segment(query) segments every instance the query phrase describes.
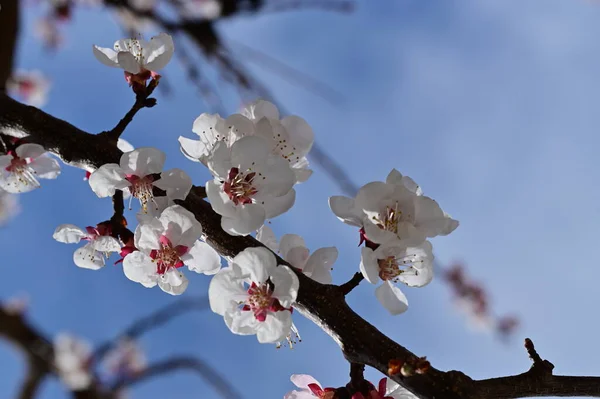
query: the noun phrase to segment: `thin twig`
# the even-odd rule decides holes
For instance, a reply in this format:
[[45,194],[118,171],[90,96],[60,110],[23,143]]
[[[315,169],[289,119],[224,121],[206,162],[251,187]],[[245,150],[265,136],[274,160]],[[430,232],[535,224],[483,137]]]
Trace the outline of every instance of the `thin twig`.
[[354,274],[354,275],[350,280],[340,286],[340,288],[344,295],[346,295],[350,293],[353,289],[357,287],[364,278],[363,274],[359,272],[358,272]]
[[530,368],[529,373],[541,375],[551,375],[554,368],[553,364],[547,360],[542,359],[537,352],[531,339],[527,338],[526,337],[524,345],[533,363],[532,367]]
[[221,397],[227,399],[238,399],[242,397],[235,389],[224,377],[208,364],[200,359],[192,357],[181,356],[172,358],[152,364],[136,375],[119,381],[113,385],[112,390],[115,391],[144,381],[150,378],[182,370],[189,370],[197,373],[218,392]]

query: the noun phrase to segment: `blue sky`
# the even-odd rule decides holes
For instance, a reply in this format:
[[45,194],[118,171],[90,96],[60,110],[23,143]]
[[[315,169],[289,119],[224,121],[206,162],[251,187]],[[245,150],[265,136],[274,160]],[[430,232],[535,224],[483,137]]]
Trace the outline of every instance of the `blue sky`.
[[[334,106],[257,67],[251,68],[290,111],[307,119],[320,142],[359,184],[383,179],[393,166],[411,177],[462,224],[452,235],[432,241],[440,263],[463,259],[474,277],[486,283],[498,313],[517,312],[525,325],[507,345],[489,335],[472,331],[455,308],[447,288],[439,280],[422,289],[405,289],[411,306],[405,315],[390,318],[375,300],[372,287],[365,283],[350,295],[349,302],[364,318],[419,355],[427,355],[436,368],[461,370],[477,379],[523,372],[530,366],[521,339],[531,337],[542,355],[554,363],[558,374],[600,375],[596,338],[600,330],[596,315],[598,267],[596,244],[600,220],[598,159],[600,115],[599,2],[579,0],[435,0],[361,1],[353,15],[311,11],[246,16],[218,24],[225,37],[257,48],[321,80],[343,93],[344,101]],[[157,289],[146,289],[126,279],[118,267],[109,266],[97,272],[79,269],[70,262],[75,247],[57,243],[50,237],[56,226],[65,222],[85,226],[110,217],[111,201],[97,199],[76,168],[64,167],[62,177],[21,198],[23,214],[0,232],[4,260],[0,299],[27,292],[31,298],[30,319],[50,334],[68,330],[96,343],[114,334],[132,320],[174,300]],[[292,387],[288,380],[290,373],[310,373],[326,385],[345,385],[348,367],[335,343],[314,325],[295,314],[304,341],[292,351],[257,344],[255,337],[232,336],[219,316],[209,313],[184,316],[140,341],[151,360],[178,353],[196,354],[227,374],[248,397],[279,398]],[[132,97],[119,71],[98,64],[91,52],[91,44],[109,45],[122,35],[108,14],[80,11],[66,28],[67,46],[56,54],[45,53],[30,31],[41,10],[28,7],[26,30],[20,47],[19,67],[40,69],[51,76],[54,84],[46,110],[90,132],[111,128],[131,105]],[[159,106],[140,112],[124,136],[136,146],[155,146],[167,152],[167,167],[183,167],[198,185],[209,179],[206,171],[179,155],[177,136],[190,134],[192,120],[207,108],[187,83],[179,65],[174,61],[165,71],[175,92],[168,97],[158,93]],[[328,209],[327,196],[341,193],[317,168],[313,178],[299,187],[296,207],[271,225],[277,232],[302,234],[311,249],[334,245],[341,251],[333,273],[335,282],[343,282],[357,270],[359,258],[355,230],[339,222]],[[131,392],[133,398],[216,398],[196,376],[180,373],[140,385]],[[11,397],[24,370],[19,354],[0,343],[0,397]],[[40,399],[66,398],[59,383],[48,381],[43,387]],[[187,294],[205,294],[209,278],[193,275]],[[227,109],[233,113],[238,103],[225,87]]]

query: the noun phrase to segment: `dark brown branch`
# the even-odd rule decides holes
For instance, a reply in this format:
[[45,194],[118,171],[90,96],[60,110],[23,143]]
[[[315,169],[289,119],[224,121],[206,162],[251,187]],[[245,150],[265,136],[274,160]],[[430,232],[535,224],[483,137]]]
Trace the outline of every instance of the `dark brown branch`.
[[350,280],[340,286],[341,292],[345,295],[349,294],[353,289],[357,287],[364,278],[363,274],[359,272],[358,272],[354,274],[354,275]]
[[31,399],[35,398],[41,383],[48,374],[48,370],[46,370],[45,366],[39,362],[34,360],[34,358],[29,358],[27,373],[23,381],[18,394],[17,399]]
[[192,297],[190,298],[182,298],[160,309],[145,317],[138,319],[130,326],[119,334],[114,338],[100,345],[94,353],[93,357],[95,361],[101,360],[106,354],[110,350],[118,345],[120,339],[135,339],[147,332],[151,330],[159,327],[169,322],[176,317],[191,311],[202,311],[208,308],[207,298],[203,297]]
[[19,13],[19,0],[5,0],[1,2],[0,19],[0,92],[5,91],[6,87],[6,83],[12,74],[14,63],[16,47],[18,35],[20,18]]
[[[319,284],[301,273],[297,273],[300,287],[295,308],[329,334],[339,345],[348,362],[368,365],[387,375],[390,362],[416,363],[420,358],[386,336],[354,312],[345,302],[344,293],[339,286]],[[405,377],[396,373],[391,378],[421,398],[466,399],[497,399],[539,396],[600,396],[600,378],[551,376],[543,378],[527,373],[515,376],[479,381],[475,381],[459,371],[443,372],[431,366],[426,373]],[[63,121],[53,117],[35,108],[23,105],[0,93],[0,132],[16,137],[27,137],[29,141],[37,143],[71,161],[76,161],[97,167],[103,164],[118,162],[121,153],[114,146]],[[263,246],[251,236],[242,237],[230,236],[220,228],[220,216],[193,190],[185,201],[177,201],[193,213],[202,226],[208,242],[224,256],[232,257],[249,247]],[[279,265],[288,263],[278,258]]]
[[[227,399],[238,399],[242,397],[224,377],[209,365],[205,362],[197,358],[181,356],[183,357],[174,357],[164,361],[154,363],[138,374],[129,378],[118,381],[111,389],[114,391],[142,382],[148,379],[177,371],[186,370],[192,371],[198,374],[219,393],[220,397]],[[205,394],[201,396],[207,397]]]

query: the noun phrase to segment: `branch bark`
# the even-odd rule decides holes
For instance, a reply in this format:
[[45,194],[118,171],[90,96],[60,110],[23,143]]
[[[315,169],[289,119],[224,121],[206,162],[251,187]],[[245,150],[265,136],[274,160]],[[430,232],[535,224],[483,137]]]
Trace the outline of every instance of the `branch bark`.
[[[297,273],[300,283],[300,289],[295,307],[306,317],[314,322],[336,341],[349,362],[371,366],[387,375],[390,362],[417,362],[419,357],[386,336],[354,312],[345,302],[344,291],[340,286],[319,284],[301,273]],[[424,374],[405,377],[400,374],[389,376],[421,398],[468,399],[497,399],[542,396],[600,396],[600,377],[533,376],[527,373],[506,377],[477,381],[458,371],[443,372],[432,367]],[[0,93],[0,132],[15,137],[27,137],[28,141],[38,143],[67,161],[98,167],[106,163],[117,163],[122,153],[109,143],[39,110],[17,102]],[[178,202],[192,212],[201,224],[210,244],[224,256],[232,257],[249,247],[263,246],[251,236],[242,237],[230,236],[220,228],[220,216],[213,211],[210,205],[193,189],[186,199]],[[288,264],[279,257],[278,264]]]
[[1,3],[0,18],[0,92],[6,91],[6,83],[12,74],[14,63],[14,59],[19,28],[19,0],[5,0]]

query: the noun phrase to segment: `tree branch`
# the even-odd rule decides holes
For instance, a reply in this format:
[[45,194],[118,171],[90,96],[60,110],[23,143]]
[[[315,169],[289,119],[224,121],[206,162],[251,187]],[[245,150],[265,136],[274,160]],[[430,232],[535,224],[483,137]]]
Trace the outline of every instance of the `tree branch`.
[[364,278],[363,274],[359,272],[356,272],[352,278],[348,281],[340,286],[341,292],[345,295],[349,294],[353,289],[357,287]]
[[17,396],[18,399],[34,399],[41,383],[48,373],[44,366],[30,357],[26,376],[22,383],[21,387]]
[[[419,357],[386,336],[354,312],[345,301],[345,293],[340,286],[321,284],[297,272],[300,287],[295,308],[329,334],[339,345],[348,362],[371,366],[387,375],[390,362],[418,363]],[[389,376],[421,398],[466,399],[498,399],[548,395],[561,396],[593,395],[600,396],[600,378],[551,376],[543,379],[526,373],[520,375],[480,381],[474,381],[463,373],[456,371],[443,372],[431,367],[425,373],[404,377],[401,373]],[[39,110],[19,103],[0,93],[0,132],[15,137],[27,137],[28,141],[37,143],[58,154],[69,162],[78,162],[96,167],[106,163],[117,163],[122,153],[109,143]],[[192,212],[201,224],[209,244],[224,256],[232,257],[249,247],[264,246],[251,236],[231,236],[221,229],[220,216],[213,211],[211,206],[192,190],[185,201],[176,201]],[[278,264],[289,264],[282,259],[278,257]]]
[[222,398],[229,399],[238,399],[243,396],[235,390],[228,381],[209,365],[205,362],[197,358],[181,356],[183,357],[174,357],[161,362],[157,362],[149,366],[137,375],[118,381],[112,388],[113,392],[144,381],[150,378],[182,370],[189,370],[198,374],[217,391]]
[[7,80],[11,77],[14,64],[14,59],[19,28],[19,0],[5,0],[1,3],[0,20],[0,92],[5,91]]

